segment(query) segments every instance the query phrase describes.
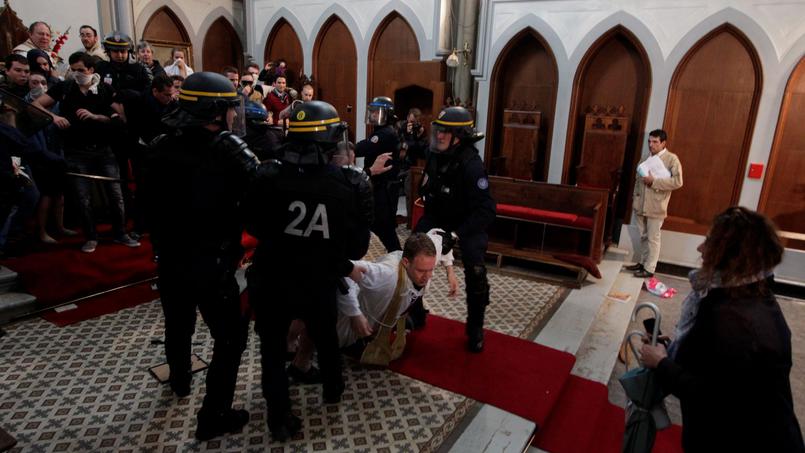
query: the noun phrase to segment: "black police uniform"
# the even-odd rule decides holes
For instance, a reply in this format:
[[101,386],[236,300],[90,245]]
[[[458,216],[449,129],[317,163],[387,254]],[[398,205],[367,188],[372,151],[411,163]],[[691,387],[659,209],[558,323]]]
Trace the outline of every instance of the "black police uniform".
[[[156,138],[153,143],[148,202],[152,241],[158,252],[159,287],[165,320],[165,350],[170,369],[171,386],[178,395],[189,394],[191,340],[195,327],[197,306],[214,340],[213,355],[206,377],[206,395],[198,417],[196,437],[203,440],[237,429],[248,421],[248,412],[231,410],[241,355],[246,345],[249,319],[241,313],[239,289],[234,275],[243,253],[240,243],[243,226],[239,208],[248,185],[257,172],[259,162],[240,139],[225,130],[211,132],[204,124],[220,124],[217,115],[223,115],[234,102],[235,95],[230,82],[219,73],[195,73],[184,82],[188,90],[195,90],[192,96],[180,92],[180,108],[163,120],[169,127],[178,127],[172,133]],[[198,92],[208,93],[204,98]]]
[[482,345],[482,331],[485,308],[489,301],[489,288],[484,261],[484,257],[488,244],[487,229],[495,218],[495,203],[489,192],[489,184],[485,169],[476,149],[470,144],[465,143],[446,153],[434,152],[429,153],[420,194],[423,198],[425,206],[424,213],[415,228],[416,232],[426,232],[433,228],[440,228],[448,232],[454,232],[458,235],[462,262],[464,267],[467,297],[467,333],[470,338],[470,349],[479,350]]
[[149,69],[142,62],[131,62],[119,63],[101,60],[96,65],[95,72],[100,75],[101,81],[110,85],[118,92],[125,90],[133,90],[139,93],[150,88],[153,77]]
[[197,306],[215,341],[213,356],[207,375],[207,391],[202,410],[211,413],[219,413],[231,407],[240,359],[246,344],[248,321],[241,313],[239,290],[234,274],[243,253],[240,243],[242,227],[238,210],[250,169],[231,155],[240,140],[227,134],[220,136],[200,127],[184,129],[157,141],[152,166],[150,203],[154,213],[150,217],[152,240],[159,251],[158,267],[160,296],[165,318],[165,345],[167,360],[170,366],[172,384],[186,385],[190,379],[191,338],[195,329]]
[[[252,265],[247,272],[250,304],[256,314],[256,330],[260,337],[263,368],[262,385],[268,404],[268,425],[275,440],[284,440],[299,429],[300,421],[292,415],[285,364],[288,328],[293,319],[302,319],[317,349],[319,366],[322,374],[324,403],[338,402],[344,387],[336,326],[337,314],[336,293],[340,280],[352,270],[350,259],[360,259],[368,249],[371,218],[371,193],[367,176],[348,168],[340,168],[327,163],[327,158],[315,144],[290,141],[278,149],[278,160],[264,164],[260,179],[247,200],[244,211],[247,217],[247,231],[259,240]],[[303,109],[309,109],[312,103],[305,103]],[[292,119],[289,134],[294,130]]]
[[388,252],[402,250],[396,231],[396,216],[401,182],[399,180],[400,163],[399,154],[400,139],[395,128],[391,124],[376,128],[373,132],[372,136],[357,143],[355,152],[357,157],[364,157],[364,168],[369,169],[381,154],[391,152],[393,159],[389,161],[392,169],[381,174],[371,176],[374,196],[374,220],[371,230],[377,235]]

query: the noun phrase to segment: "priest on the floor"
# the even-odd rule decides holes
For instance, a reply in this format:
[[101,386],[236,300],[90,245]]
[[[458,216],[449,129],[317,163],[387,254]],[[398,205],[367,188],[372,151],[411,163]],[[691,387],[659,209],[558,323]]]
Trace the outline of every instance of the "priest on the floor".
[[[442,256],[442,238],[435,229],[425,234],[416,232],[408,238],[402,251],[396,251],[382,256],[375,261],[355,261],[353,265],[364,270],[359,283],[348,279],[349,293],[338,295],[338,316],[337,327],[340,347],[347,348],[349,352],[360,353],[362,363],[384,366],[401,354],[405,344],[405,325],[406,313],[411,304],[424,295],[437,264],[442,263],[446,268],[449,287],[449,296],[455,296],[458,289],[458,282],[453,269],[453,257],[452,250]],[[293,379],[303,382],[315,382],[318,378],[316,369],[310,365],[312,350],[309,340],[302,339],[298,352],[288,371]]]

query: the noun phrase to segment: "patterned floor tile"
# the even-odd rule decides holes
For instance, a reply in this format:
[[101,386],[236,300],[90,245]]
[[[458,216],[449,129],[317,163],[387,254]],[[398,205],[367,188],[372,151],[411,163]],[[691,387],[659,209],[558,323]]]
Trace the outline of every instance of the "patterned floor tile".
[[[272,442],[265,426],[265,404],[260,387],[259,340],[252,334],[243,357],[235,397],[236,404],[250,411],[251,420],[241,433],[205,442],[194,441],[195,415],[203,400],[203,372],[194,378],[192,395],[178,400],[166,386],[158,384],[146,371],[149,367],[164,361],[162,315],[158,302],[152,302],[61,329],[40,319],[9,327],[8,334],[0,340],[0,424],[20,442],[12,451],[55,452],[193,452],[197,451],[278,452],[399,452],[432,451],[438,448],[475,402],[470,399],[388,371],[366,369],[348,361],[345,370],[347,389],[340,405],[322,406],[320,386],[292,386],[291,394],[295,409],[302,418],[305,429],[285,445]],[[510,335],[525,336],[563,293],[556,286],[491,273],[492,299],[487,318],[488,327]],[[463,293],[448,299],[446,279],[441,270],[434,280],[427,302],[434,313],[462,321],[466,314]],[[205,326],[199,321],[193,349],[202,359],[211,357],[211,339]],[[371,253],[376,256],[384,252],[375,239]]]

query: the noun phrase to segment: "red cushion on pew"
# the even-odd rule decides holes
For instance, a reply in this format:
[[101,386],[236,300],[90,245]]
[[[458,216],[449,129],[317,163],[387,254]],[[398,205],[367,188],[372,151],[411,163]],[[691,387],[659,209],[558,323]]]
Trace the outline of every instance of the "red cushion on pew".
[[573,222],[572,226],[585,229],[592,230],[593,226],[593,218],[589,217],[580,216]]
[[503,204],[498,203],[497,206],[497,214],[499,215],[540,222],[557,223],[567,225],[573,225],[577,220],[578,216],[575,214],[538,209],[515,205]]

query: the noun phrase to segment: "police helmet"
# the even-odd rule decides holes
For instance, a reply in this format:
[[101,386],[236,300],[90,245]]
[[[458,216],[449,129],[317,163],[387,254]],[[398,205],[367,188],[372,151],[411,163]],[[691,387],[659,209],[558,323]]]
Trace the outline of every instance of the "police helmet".
[[238,108],[242,105],[243,97],[237,93],[233,85],[227,78],[220,74],[211,72],[196,72],[187,77],[179,91],[179,108],[164,118],[163,122],[172,127],[201,126],[217,122],[219,116],[224,116],[229,108]]
[[342,139],[347,129],[347,123],[341,121],[335,108],[330,103],[315,100],[298,104],[291,110],[288,127],[288,140],[328,145],[335,145]]
[[129,36],[116,30],[105,37],[102,42],[103,47],[107,53],[109,53],[114,50],[123,51],[128,51],[131,55],[133,52],[133,43]]
[[[461,142],[473,142],[483,137],[483,134],[477,134],[474,129],[474,120],[471,114],[466,108],[458,106],[444,108],[431,123],[431,148],[434,148],[438,143],[436,135],[440,132],[449,132]],[[440,151],[445,150],[433,149]]]
[[367,106],[365,122],[370,125],[381,126],[393,123],[396,120],[394,104],[390,98],[385,96],[375,97]]
[[252,101],[248,101],[245,105],[245,117],[248,122],[252,123],[256,123],[260,124],[265,122],[267,118],[267,112],[265,108],[260,104],[256,102]]

